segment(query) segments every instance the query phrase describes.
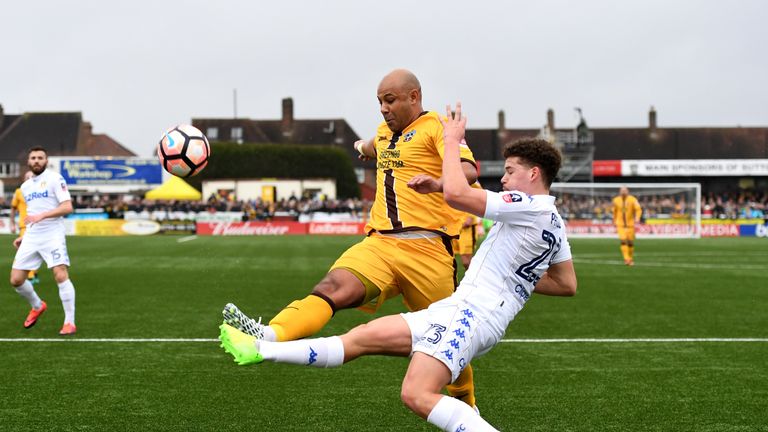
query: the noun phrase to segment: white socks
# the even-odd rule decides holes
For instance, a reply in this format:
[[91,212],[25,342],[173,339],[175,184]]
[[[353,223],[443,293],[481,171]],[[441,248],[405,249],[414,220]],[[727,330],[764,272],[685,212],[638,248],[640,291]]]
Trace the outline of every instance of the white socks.
[[68,279],[65,281],[58,284],[60,297],[63,307],[65,315],[64,322],[74,324],[75,322],[75,292],[74,287],[71,281]]
[[472,407],[457,399],[447,396],[443,396],[428,415],[427,421],[435,425],[445,431],[465,431],[469,432],[482,431],[498,431],[480,417],[480,416]]
[[40,298],[36,293],[33,286],[29,280],[25,280],[23,284],[17,287],[14,287],[17,293],[27,300],[32,308],[38,309],[42,306],[42,302]]
[[259,351],[265,360],[281,363],[285,363],[325,368],[342,366],[344,358],[344,348],[343,343],[338,335],[333,337],[310,339],[282,342],[272,342],[264,340],[258,341],[258,347]]
[[262,340],[272,342],[276,342],[277,338],[276,334],[274,330],[271,326],[267,325],[263,325],[263,333]]

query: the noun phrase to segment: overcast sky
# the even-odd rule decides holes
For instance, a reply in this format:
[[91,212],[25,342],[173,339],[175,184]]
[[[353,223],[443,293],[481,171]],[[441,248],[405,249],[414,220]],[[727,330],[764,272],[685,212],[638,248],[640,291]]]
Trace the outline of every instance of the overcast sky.
[[195,117],[232,117],[234,88],[238,93],[238,117],[277,119],[281,116],[281,98],[292,96],[296,118],[345,118],[361,137],[371,136],[381,120],[375,90],[382,76],[398,66],[410,69],[422,80],[425,108],[438,110],[460,98],[473,128],[495,128],[499,109],[505,111],[508,128],[540,128],[546,121],[546,108],[554,108],[557,127],[573,127],[578,122],[573,107],[581,106],[590,127],[634,127],[646,125],[649,106],[657,107],[659,126],[768,126],[768,0],[644,0],[412,1],[390,0],[385,2],[328,0],[304,1],[191,1],[187,0],[77,1],[5,1],[0,8],[0,99],[6,113],[61,111],[81,111],[97,133],[106,133],[140,155],[149,156],[164,129]]

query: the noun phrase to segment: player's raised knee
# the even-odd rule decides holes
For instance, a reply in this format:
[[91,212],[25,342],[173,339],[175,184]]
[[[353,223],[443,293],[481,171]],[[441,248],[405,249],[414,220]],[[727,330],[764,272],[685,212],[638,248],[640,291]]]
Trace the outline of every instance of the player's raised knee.
[[401,388],[401,399],[405,406],[415,413],[424,418],[427,417],[432,407],[429,404],[428,392],[408,379],[406,377]]

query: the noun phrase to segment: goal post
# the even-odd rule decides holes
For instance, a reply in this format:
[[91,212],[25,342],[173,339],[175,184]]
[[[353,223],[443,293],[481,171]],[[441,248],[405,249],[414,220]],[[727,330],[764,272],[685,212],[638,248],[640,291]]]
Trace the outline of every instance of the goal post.
[[571,237],[613,238],[617,236],[612,217],[612,199],[619,194],[619,187],[626,186],[629,190],[629,194],[635,196],[642,207],[643,215],[641,223],[636,226],[636,235],[640,238],[701,238],[701,185],[697,183],[553,183],[550,193],[557,198],[557,207],[566,223],[567,235]]

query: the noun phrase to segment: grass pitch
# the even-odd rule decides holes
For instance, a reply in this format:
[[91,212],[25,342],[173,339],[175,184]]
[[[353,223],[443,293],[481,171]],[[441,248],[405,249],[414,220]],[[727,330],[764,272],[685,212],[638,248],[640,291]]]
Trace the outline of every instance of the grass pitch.
[[[76,294],[78,335],[63,340],[57,334],[64,317],[50,271],[43,271],[38,291],[50,308],[30,331],[21,327],[29,306],[8,286],[0,292],[0,430],[171,430],[344,431],[435,430],[401,405],[398,390],[408,361],[402,358],[366,357],[337,369],[322,370],[275,364],[239,367],[215,343],[222,305],[231,300],[251,314],[269,318],[293,299],[303,297],[356,237],[298,237],[200,238],[180,244],[178,236],[140,238],[68,238]],[[580,287],[575,298],[534,296],[508,330],[505,342],[474,362],[479,405],[485,418],[500,430],[567,431],[768,431],[768,242],[758,239],[639,240],[636,267],[623,267],[616,240],[571,240]],[[372,317],[353,309],[339,313],[320,335],[337,334]],[[6,235],[0,256],[9,271],[14,252]],[[393,298],[381,313],[401,312],[402,302]],[[163,342],[150,339],[184,339]]]

